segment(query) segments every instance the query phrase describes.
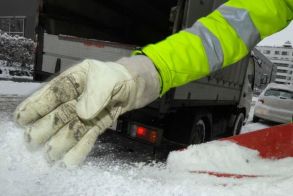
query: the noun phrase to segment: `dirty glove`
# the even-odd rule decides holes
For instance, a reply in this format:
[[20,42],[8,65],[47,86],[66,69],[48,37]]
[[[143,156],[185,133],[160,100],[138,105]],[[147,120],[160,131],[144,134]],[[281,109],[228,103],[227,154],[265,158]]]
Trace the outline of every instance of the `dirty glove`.
[[92,148],[98,136],[104,132],[120,115],[128,111],[142,107],[153,101],[159,96],[160,90],[160,83],[158,73],[151,61],[145,56],[139,55],[128,58],[123,58],[115,62],[103,62],[95,60],[86,60],[70,68],[51,81],[38,91],[28,98],[18,106],[15,112],[15,120],[21,125],[26,127],[25,136],[26,142],[30,148],[36,148],[45,144],[46,157],[52,162],[60,160],[67,166],[78,165],[83,161]]

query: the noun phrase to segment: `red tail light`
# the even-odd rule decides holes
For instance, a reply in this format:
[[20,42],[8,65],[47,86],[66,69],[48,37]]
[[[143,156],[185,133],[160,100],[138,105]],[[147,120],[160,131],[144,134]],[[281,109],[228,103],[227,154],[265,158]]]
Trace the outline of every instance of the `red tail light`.
[[147,129],[143,127],[137,126],[136,131],[136,136],[141,137],[142,137],[146,136],[147,132]]
[[151,131],[149,135],[149,141],[153,143],[157,143],[156,142],[158,138],[158,132],[154,131]]
[[129,134],[131,137],[136,138],[142,139],[154,144],[158,144],[160,139],[161,133],[161,131],[153,128],[143,127],[145,126],[140,126],[132,124],[130,127]]

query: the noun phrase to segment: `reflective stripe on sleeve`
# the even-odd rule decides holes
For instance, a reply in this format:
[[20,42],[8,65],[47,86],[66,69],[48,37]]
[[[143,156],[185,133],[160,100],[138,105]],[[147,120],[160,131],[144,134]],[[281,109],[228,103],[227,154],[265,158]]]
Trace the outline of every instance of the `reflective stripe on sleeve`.
[[193,26],[187,29],[184,30],[191,33],[192,33],[200,37],[202,41],[208,60],[211,72],[221,69],[223,64],[223,52],[220,43],[216,37],[205,27],[199,22],[196,22]]
[[223,5],[218,8],[218,10],[234,29],[244,42],[249,50],[253,49],[254,46],[261,40],[260,35],[258,31],[253,23],[247,10],[238,8],[231,7],[224,5]]
[[260,34],[261,40],[268,36],[272,35],[272,34],[281,30],[288,25],[293,18],[293,0],[229,0],[224,4],[229,7],[247,10],[249,13],[250,18]]

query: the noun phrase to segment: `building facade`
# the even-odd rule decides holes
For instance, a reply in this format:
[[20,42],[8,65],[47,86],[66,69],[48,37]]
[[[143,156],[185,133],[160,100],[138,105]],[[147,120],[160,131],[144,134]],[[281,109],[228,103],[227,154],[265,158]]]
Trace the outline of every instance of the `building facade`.
[[0,3],[0,29],[5,32],[6,32],[11,35],[18,35],[33,39],[34,41],[35,37],[35,27],[36,23],[37,5],[37,1],[39,0],[1,0]]
[[276,68],[276,73],[275,80],[274,82],[282,84],[286,84],[293,85],[293,48],[291,43],[290,42],[286,42],[282,47],[262,46],[257,46],[256,48],[269,59],[273,62]]

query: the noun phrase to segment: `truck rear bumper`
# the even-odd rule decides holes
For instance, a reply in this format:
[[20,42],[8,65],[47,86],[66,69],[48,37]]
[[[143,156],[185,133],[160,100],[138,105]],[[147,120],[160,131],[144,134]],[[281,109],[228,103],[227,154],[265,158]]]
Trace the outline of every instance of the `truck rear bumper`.
[[99,158],[110,156],[114,157],[119,160],[138,162],[159,161],[165,161],[168,155],[169,151],[163,148],[164,147],[159,147],[141,142],[131,138],[121,133],[108,129],[99,139],[95,149],[92,156]]

